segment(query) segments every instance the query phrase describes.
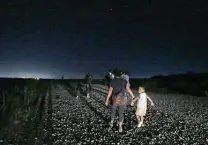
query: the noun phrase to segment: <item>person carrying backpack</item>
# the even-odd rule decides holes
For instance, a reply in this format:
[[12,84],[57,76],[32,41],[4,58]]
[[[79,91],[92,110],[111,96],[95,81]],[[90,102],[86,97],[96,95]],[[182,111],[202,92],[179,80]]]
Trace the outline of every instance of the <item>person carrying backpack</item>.
[[105,104],[107,107],[110,103],[111,107],[111,115],[110,128],[114,127],[113,126],[116,111],[118,108],[119,120],[119,132],[123,132],[123,127],[122,129],[124,117],[124,103],[125,105],[124,96],[124,90],[125,88],[132,97],[132,100],[135,97],[132,91],[129,87],[126,80],[122,79],[123,78],[119,78],[115,77],[117,78],[112,79],[110,85],[109,90],[108,88],[108,93],[107,98]]

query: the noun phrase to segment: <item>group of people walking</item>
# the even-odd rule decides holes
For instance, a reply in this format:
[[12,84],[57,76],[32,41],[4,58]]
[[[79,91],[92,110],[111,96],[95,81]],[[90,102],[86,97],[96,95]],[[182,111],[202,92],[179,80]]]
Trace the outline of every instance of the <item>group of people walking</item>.
[[129,97],[128,94],[131,96],[131,105],[132,107],[137,100],[137,107],[136,112],[135,112],[138,123],[137,127],[141,127],[143,124],[144,116],[146,115],[147,105],[147,100],[149,100],[150,101],[152,106],[154,106],[154,104],[150,97],[145,93],[145,88],[141,86],[141,87],[138,88],[138,95],[135,96],[130,88],[129,77],[127,74],[123,74],[119,77],[115,77],[115,75],[109,72],[110,80],[108,83],[108,93],[105,104],[106,104],[106,106],[110,105],[111,107],[111,120],[109,124],[111,129],[113,127],[116,110],[118,109],[119,121],[119,132],[123,132],[123,127],[124,116],[124,112],[126,108],[128,98],[126,97]]
[[[120,76],[116,76],[112,73],[110,71],[106,77],[106,84],[108,87],[108,94],[105,103],[106,106],[110,105],[111,107],[111,120],[109,124],[110,128],[109,129],[113,128],[116,111],[117,109],[118,111],[119,123],[119,132],[123,132],[123,131],[124,112],[127,108],[128,100],[132,100],[130,104],[132,107],[137,100],[137,108],[135,112],[136,118],[138,122],[137,128],[138,127],[144,126],[143,122],[145,114],[146,116],[147,104],[147,100],[149,100],[151,104],[151,106],[155,106],[152,100],[145,92],[145,88],[141,86],[137,89],[138,94],[135,96],[132,91],[130,87],[129,77],[128,75],[124,73]],[[89,79],[85,85],[86,93],[88,99],[91,89],[91,79]],[[83,86],[80,82],[77,86],[76,90],[77,94],[77,100],[79,97],[81,89]]]

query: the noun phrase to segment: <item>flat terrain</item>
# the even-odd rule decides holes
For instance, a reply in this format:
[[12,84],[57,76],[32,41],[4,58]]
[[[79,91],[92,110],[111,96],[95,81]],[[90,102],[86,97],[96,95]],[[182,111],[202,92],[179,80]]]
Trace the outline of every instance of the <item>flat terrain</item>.
[[35,111],[28,116],[28,119],[14,123],[9,123],[1,128],[0,144],[49,144],[96,144],[165,144],[208,144],[208,140],[206,139],[208,128],[207,111],[208,113],[208,104],[207,99],[198,97],[173,94],[160,94],[148,92],[149,96],[154,100],[156,105],[153,107],[148,106],[148,111],[145,120],[145,126],[140,128],[136,128],[135,107],[128,106],[128,108],[125,113],[124,129],[124,133],[118,133],[118,126],[116,121],[114,127],[110,130],[108,130],[108,124],[110,120],[110,108],[105,106],[105,99],[107,95],[107,89],[105,86],[94,84],[90,97],[87,99],[84,88],[79,99],[76,99],[75,90],[76,84],[71,83],[63,84],[57,82],[55,83],[49,83],[46,92],[39,97],[33,107]]

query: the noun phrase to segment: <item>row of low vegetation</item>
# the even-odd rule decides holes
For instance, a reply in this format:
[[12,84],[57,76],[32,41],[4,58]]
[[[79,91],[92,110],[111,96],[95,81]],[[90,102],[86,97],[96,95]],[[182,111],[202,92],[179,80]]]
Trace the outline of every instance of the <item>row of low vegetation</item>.
[[208,96],[208,74],[204,73],[202,74],[182,74],[166,76],[156,76],[149,79],[141,80],[133,80],[134,82],[138,84],[142,82],[143,83],[144,83],[147,88],[151,91],[157,92],[161,92],[166,93],[166,92],[177,93],[188,94],[198,96]]
[[0,79],[0,117],[1,119],[0,124],[0,128],[4,127],[6,124],[11,123],[17,124],[17,123],[26,121],[31,114],[34,113],[36,104],[41,96],[46,93],[48,85],[47,86],[47,81],[42,80],[26,79]]
[[[199,96],[208,96],[208,73],[203,73],[199,74],[195,73],[179,74],[175,75],[163,76],[155,76],[151,78],[145,78],[141,79],[135,78],[131,78],[131,73],[125,70],[119,69],[120,68],[116,68],[112,69],[109,69],[108,72],[112,72],[116,76],[121,76],[122,73],[126,73],[126,74],[130,75],[130,83],[132,88],[135,89],[139,86],[141,85],[145,86],[147,90],[154,92],[171,93],[178,93],[194,95]],[[93,79],[93,74],[90,72],[86,73],[86,74],[83,79],[70,79],[70,82],[81,82],[84,84],[86,84],[90,82],[93,84],[100,84],[107,85],[108,74],[101,79]],[[68,80],[64,80],[64,76],[62,76],[62,82],[68,82]]]
[[[138,79],[136,78],[131,78],[131,74],[127,71],[116,68],[112,69],[109,69],[109,72],[111,72],[117,76],[121,76],[121,75],[124,71],[125,73],[130,75],[130,79],[131,87],[135,89],[136,88],[141,85],[145,86],[149,91],[167,93],[178,93],[194,95],[199,96],[208,96],[208,73],[190,73],[173,75],[165,76],[155,76],[151,78]],[[105,84],[106,86],[107,75],[102,79],[94,79],[92,82],[92,83],[97,84]],[[86,80],[87,77],[84,77],[86,78],[82,81]]]

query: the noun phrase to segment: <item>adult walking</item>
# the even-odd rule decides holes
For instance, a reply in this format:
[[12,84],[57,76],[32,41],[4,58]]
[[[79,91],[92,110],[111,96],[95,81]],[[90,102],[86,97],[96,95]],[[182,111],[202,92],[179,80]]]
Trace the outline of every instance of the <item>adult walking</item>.
[[106,106],[110,104],[111,106],[111,116],[110,127],[113,127],[114,120],[116,111],[118,108],[119,120],[119,132],[123,132],[123,127],[122,129],[124,117],[124,103],[125,105],[124,96],[124,89],[126,89],[128,93],[132,96],[132,100],[135,97],[128,85],[127,81],[121,78],[115,77],[115,78],[111,80],[110,86],[108,90],[108,94],[107,96],[106,103],[105,101]]

